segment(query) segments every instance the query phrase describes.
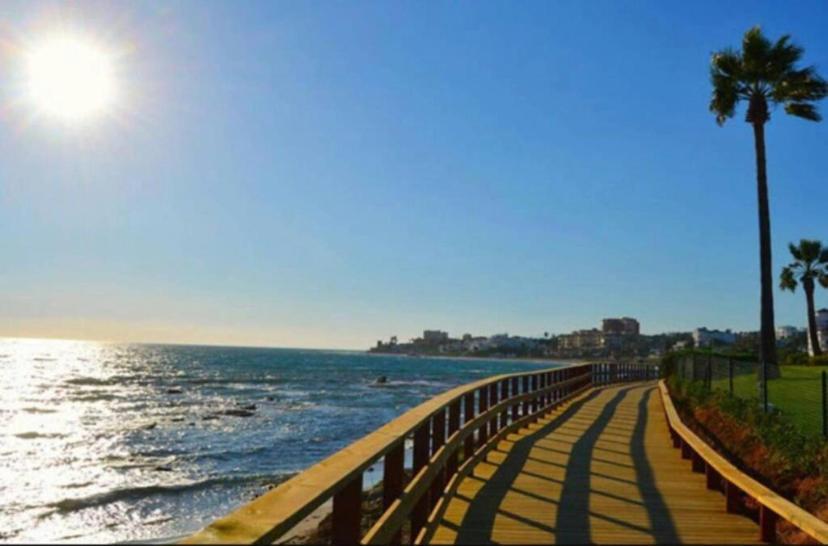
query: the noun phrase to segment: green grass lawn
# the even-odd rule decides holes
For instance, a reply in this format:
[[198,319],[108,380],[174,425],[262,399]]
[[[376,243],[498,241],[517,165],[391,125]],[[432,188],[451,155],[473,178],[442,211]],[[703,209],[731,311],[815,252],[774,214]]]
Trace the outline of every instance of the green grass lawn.
[[[825,367],[813,366],[783,366],[781,369],[782,377],[768,382],[769,401],[786,415],[804,431],[810,434],[822,434],[822,425],[821,374]],[[756,375],[743,369],[744,373],[735,372],[733,386],[735,395],[744,398],[758,398]],[[727,377],[718,377],[712,381],[713,389],[729,390],[729,382]]]

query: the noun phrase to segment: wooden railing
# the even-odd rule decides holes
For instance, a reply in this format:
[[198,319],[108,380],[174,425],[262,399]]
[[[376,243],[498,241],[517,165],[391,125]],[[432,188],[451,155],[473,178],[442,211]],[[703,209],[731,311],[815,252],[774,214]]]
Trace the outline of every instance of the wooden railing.
[[[588,364],[495,376],[455,388],[429,400],[219,520],[186,539],[183,543],[271,543],[283,536],[320,506],[332,499],[332,543],[337,544],[399,544],[403,527],[409,525],[409,538],[419,544],[428,540],[445,508],[446,495],[451,496],[463,476],[506,434],[535,420],[555,407],[578,396],[591,387],[621,382],[655,379],[658,371],[651,366],[630,364]],[[383,467],[382,488],[382,514],[363,537],[361,530],[363,485],[363,472],[381,462]],[[406,484],[406,440],[413,441],[411,480]]]
[[691,467],[694,472],[705,473],[707,488],[720,491],[725,495],[725,511],[730,512],[740,512],[744,510],[743,496],[751,498],[759,505],[759,525],[760,541],[776,543],[776,522],[781,518],[787,521],[822,544],[828,544],[828,524],[769,489],[740,470],[712,448],[683,423],[675,408],[666,385],[663,379],[659,385],[665,412],[674,447],[680,448],[682,457],[691,461]]

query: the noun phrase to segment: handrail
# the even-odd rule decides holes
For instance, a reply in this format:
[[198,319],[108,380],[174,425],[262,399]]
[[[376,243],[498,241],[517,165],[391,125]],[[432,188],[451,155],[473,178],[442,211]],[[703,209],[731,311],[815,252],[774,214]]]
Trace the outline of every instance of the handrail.
[[722,482],[726,501],[726,511],[731,512],[739,511],[739,500],[740,492],[754,499],[760,506],[759,520],[760,528],[760,539],[766,542],[776,542],[776,523],[778,518],[784,519],[822,544],[828,543],[828,524],[770,489],[744,473],[711,447],[684,424],[676,410],[664,380],[660,380],[659,386],[670,432],[675,446],[682,448],[682,456],[692,460],[693,471],[706,472],[708,489],[722,489]]
[[[578,365],[494,376],[457,387],[432,398],[273,489],[185,539],[182,543],[273,543],[328,500],[333,499],[333,544],[350,544],[360,542],[362,479],[365,470],[383,458],[383,515],[362,540],[367,543],[396,543],[404,523],[410,520],[412,541],[417,537],[443,494],[445,486],[457,474],[461,455],[466,463],[498,438],[503,430],[534,419],[591,386],[655,378],[655,368],[643,365],[602,363]],[[404,484],[405,440],[412,437],[413,441],[412,481]]]

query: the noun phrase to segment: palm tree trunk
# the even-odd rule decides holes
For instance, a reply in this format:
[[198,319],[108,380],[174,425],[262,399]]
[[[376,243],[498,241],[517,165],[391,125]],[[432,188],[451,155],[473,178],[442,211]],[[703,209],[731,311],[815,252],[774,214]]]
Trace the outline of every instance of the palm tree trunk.
[[822,354],[818,340],[816,322],[816,317],[814,299],[814,284],[812,279],[807,279],[803,282],[803,286],[805,293],[807,302],[808,324],[809,336],[814,357]]
[[[780,375],[777,363],[774,317],[770,219],[766,166],[764,130],[764,120],[752,122],[754,131],[757,172],[757,183],[760,247],[761,311],[760,342],[760,363],[767,363],[768,378],[776,378]],[[760,378],[764,371],[760,365]]]

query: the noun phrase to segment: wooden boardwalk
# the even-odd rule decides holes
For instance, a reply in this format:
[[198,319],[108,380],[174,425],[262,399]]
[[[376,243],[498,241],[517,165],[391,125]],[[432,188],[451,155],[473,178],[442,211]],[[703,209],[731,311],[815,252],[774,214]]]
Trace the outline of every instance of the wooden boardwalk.
[[704,474],[692,473],[690,461],[682,459],[679,450],[673,448],[657,386],[653,383],[609,387],[588,392],[500,442],[461,482],[448,504],[430,541],[434,543],[718,543],[758,543],[757,525],[747,517],[725,512],[722,494],[707,489]]

